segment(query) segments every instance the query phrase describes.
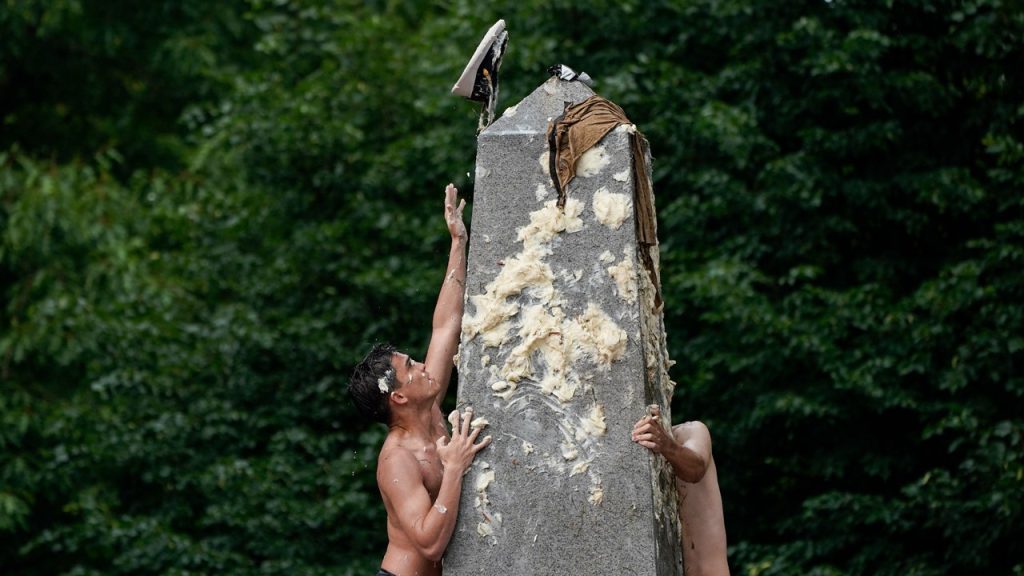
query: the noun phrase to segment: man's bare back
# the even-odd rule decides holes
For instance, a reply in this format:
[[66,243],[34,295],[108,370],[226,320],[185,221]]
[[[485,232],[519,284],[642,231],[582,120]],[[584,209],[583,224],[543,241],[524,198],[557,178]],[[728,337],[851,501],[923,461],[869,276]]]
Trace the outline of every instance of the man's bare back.
[[727,544],[722,502],[715,463],[712,455],[710,433],[702,422],[687,422],[673,427],[671,436],[655,416],[646,416],[635,424],[632,434],[633,441],[665,457],[675,472],[679,502],[684,568],[685,576],[729,576],[727,557]]

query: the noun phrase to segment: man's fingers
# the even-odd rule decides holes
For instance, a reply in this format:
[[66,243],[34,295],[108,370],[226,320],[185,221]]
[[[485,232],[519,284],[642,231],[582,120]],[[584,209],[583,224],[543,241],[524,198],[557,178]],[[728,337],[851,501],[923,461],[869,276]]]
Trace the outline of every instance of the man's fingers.
[[442,436],[437,439],[435,443],[437,448],[440,449],[446,447],[447,443],[447,439],[443,436]]
[[653,433],[653,427],[650,421],[645,420],[640,422],[635,426],[633,430],[634,434]]
[[471,421],[472,420],[473,410],[472,406],[467,406],[463,415],[462,428],[462,435],[468,435]]
[[454,202],[457,192],[453,184],[449,183],[445,189],[445,207],[446,213],[450,213],[454,208]]
[[459,422],[460,414],[458,410],[453,410],[448,417],[448,421],[451,425],[453,435],[459,431]]
[[492,435],[487,435],[477,444],[473,444],[474,453],[478,452],[490,444],[492,440]]

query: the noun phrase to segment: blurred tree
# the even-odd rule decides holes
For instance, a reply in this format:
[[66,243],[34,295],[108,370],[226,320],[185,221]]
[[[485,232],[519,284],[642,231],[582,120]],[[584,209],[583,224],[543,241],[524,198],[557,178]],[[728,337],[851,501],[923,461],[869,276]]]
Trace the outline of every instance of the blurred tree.
[[114,149],[126,159],[125,170],[156,166],[181,168],[180,160],[188,151],[182,113],[187,108],[220,101],[236,74],[252,60],[250,47],[256,32],[244,20],[246,2],[186,0],[147,2],[144,8],[136,3],[117,0],[21,0],[0,6],[0,114],[0,149],[16,143],[30,153],[63,161],[78,157],[89,160],[95,151]]

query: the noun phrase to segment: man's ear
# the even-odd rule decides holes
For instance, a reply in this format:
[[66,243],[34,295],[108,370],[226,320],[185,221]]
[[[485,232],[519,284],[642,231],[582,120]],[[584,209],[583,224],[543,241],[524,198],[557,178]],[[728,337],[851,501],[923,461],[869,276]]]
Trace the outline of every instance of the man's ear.
[[409,400],[400,391],[394,391],[389,394],[390,401],[400,405],[404,405]]

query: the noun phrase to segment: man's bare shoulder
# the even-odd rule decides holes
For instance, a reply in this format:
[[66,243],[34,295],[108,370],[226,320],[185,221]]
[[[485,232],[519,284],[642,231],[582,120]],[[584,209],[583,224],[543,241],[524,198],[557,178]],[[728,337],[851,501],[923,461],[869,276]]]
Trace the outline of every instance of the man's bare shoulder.
[[377,463],[377,477],[382,489],[384,485],[381,481],[382,477],[394,475],[396,473],[406,473],[410,470],[417,470],[416,458],[412,451],[403,444],[399,438],[389,434],[382,446],[379,453]]
[[695,420],[681,423],[676,425],[672,428],[674,434],[678,440],[682,441],[695,436],[706,437],[710,437],[710,433],[708,428],[703,422]]

